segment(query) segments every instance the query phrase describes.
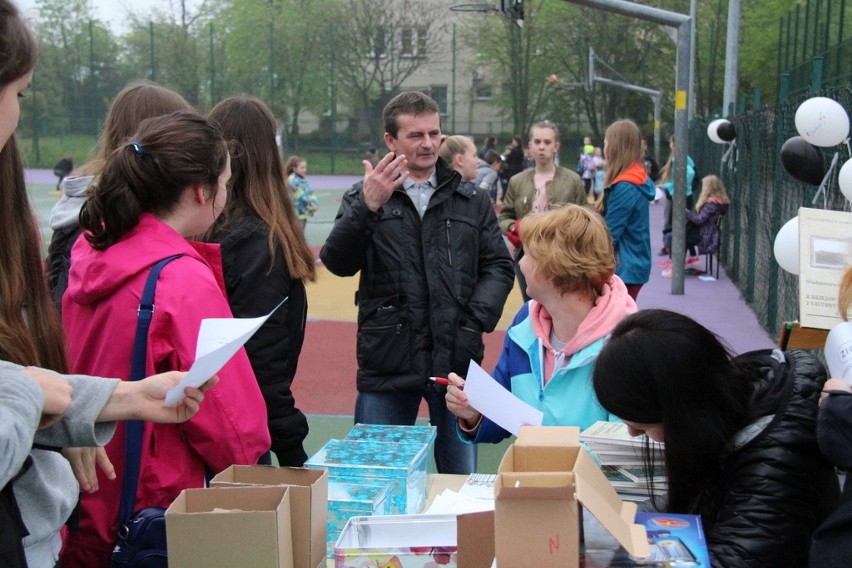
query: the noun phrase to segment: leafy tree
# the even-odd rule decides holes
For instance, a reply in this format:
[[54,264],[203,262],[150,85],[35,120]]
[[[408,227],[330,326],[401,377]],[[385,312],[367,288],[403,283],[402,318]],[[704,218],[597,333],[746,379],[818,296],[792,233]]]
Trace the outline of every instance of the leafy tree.
[[324,15],[333,4],[327,1],[305,0],[267,0],[263,3],[249,0],[231,0],[224,3],[223,17],[218,20],[224,23],[225,46],[222,64],[230,78],[223,87],[225,93],[247,92],[264,99],[284,123],[286,139],[295,147],[298,139],[300,117],[306,109],[321,114],[328,106],[325,90],[328,83],[327,64],[328,28],[321,24]]

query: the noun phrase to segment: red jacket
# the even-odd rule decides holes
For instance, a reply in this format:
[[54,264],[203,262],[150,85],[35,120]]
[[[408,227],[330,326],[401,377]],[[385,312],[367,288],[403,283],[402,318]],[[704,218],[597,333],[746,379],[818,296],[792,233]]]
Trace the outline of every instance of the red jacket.
[[[128,379],[138,303],[150,267],[161,259],[181,252],[183,256],[165,266],[159,277],[155,298],[155,308],[148,338],[146,375],[169,370],[188,370],[194,360],[200,320],[211,317],[232,317],[224,291],[218,245],[192,243],[148,213],[130,233],[104,251],[95,251],[83,237],[73,247],[68,289],[63,299],[63,323],[68,337],[71,372]],[[136,510],[150,506],[167,507],[183,488],[204,487],[206,466],[215,473],[233,464],[253,464],[270,446],[265,404],[245,352],[241,349],[219,373],[220,383],[207,394],[198,414],[182,425],[145,424],[139,484],[137,489]],[[69,531],[61,559],[62,566],[108,567],[111,549],[116,539],[118,510],[124,469],[125,424],[121,423],[106,449],[118,475],[114,481],[107,480],[98,469],[99,492],[81,497],[79,530]]]

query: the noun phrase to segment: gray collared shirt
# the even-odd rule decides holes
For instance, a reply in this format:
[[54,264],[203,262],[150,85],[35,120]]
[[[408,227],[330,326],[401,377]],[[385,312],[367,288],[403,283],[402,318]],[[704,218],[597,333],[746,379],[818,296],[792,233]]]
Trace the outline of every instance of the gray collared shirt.
[[408,177],[402,182],[403,187],[415,206],[422,220],[428,205],[428,204],[437,187],[437,178],[436,171],[434,170],[427,180],[421,182],[417,182]]

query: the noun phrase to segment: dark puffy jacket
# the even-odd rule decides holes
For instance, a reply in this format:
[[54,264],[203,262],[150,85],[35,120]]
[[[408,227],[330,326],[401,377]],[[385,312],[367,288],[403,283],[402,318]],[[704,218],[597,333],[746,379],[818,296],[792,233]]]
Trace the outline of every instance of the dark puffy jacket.
[[360,282],[356,300],[359,308],[357,350],[358,365],[357,388],[363,392],[423,392],[428,376],[442,375],[452,371],[465,374],[471,359],[481,363],[483,355],[482,333],[492,331],[499,319],[507,296],[513,285],[513,264],[502,238],[489,197],[470,183],[462,184],[460,175],[439,158],[436,168],[438,187],[432,197],[422,220],[405,191],[400,186],[377,212],[370,211],[363,199],[361,182],[345,193],[333,228],[321,251],[321,259],[330,271],[339,276],[350,276],[360,271]]
[[823,453],[831,463],[845,472],[845,484],[841,505],[817,530],[814,535],[811,551],[810,563],[811,567],[830,568],[848,567],[852,561],[852,393],[839,392],[828,397],[820,407],[817,430],[820,447]]
[[813,357],[803,352],[785,352],[766,350],[747,353],[735,359],[759,380],[752,402],[751,423],[735,435],[728,454],[722,457],[720,480],[697,497],[689,513],[701,515],[714,567],[734,567],[777,568],[807,566],[810,539],[814,529],[836,508],[839,489],[833,467],[821,457],[816,438],[817,403],[826,376],[822,365]]
[[265,315],[287,296],[287,301],[273,314],[246,344],[245,348],[267,406],[269,430],[272,440],[271,450],[276,453],[280,465],[301,466],[308,457],[302,444],[308,433],[308,425],[305,415],[296,407],[291,388],[304,338],[307,309],[307,300],[303,281],[291,279],[280,247],[276,249],[275,262],[271,271],[268,244],[268,229],[259,218],[247,217],[230,225],[226,232],[217,237],[221,245],[224,274],[229,304],[235,317],[251,318]]
[[[699,254],[715,254],[720,246],[721,240],[721,230],[717,223],[720,218],[727,213],[729,205],[725,203],[719,203],[711,201],[706,201],[698,213],[687,209],[686,214],[689,223],[697,227],[698,231],[697,239],[691,239],[687,236],[687,245],[697,245]],[[689,225],[686,230],[689,236]]]

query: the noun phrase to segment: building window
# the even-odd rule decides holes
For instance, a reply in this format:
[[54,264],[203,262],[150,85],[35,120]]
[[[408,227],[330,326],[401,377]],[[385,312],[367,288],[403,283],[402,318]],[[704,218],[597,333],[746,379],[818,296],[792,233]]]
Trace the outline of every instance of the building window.
[[386,46],[385,33],[383,27],[379,27],[372,31],[369,40],[370,53],[372,58],[382,58],[386,57]]
[[427,29],[424,25],[419,27],[404,27],[401,31],[401,41],[400,52],[402,56],[409,57],[425,56],[427,49]]
[[474,85],[474,98],[478,100],[485,100],[493,98],[493,85],[486,83],[479,83]]
[[429,93],[432,99],[437,103],[441,117],[446,118],[448,115],[448,89],[447,85],[432,85],[429,89]]

